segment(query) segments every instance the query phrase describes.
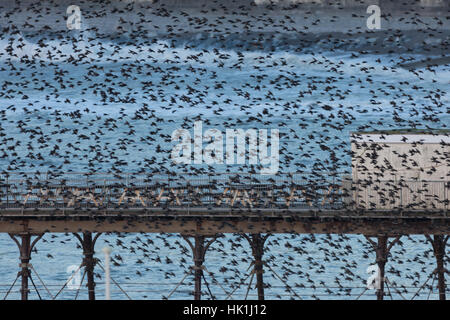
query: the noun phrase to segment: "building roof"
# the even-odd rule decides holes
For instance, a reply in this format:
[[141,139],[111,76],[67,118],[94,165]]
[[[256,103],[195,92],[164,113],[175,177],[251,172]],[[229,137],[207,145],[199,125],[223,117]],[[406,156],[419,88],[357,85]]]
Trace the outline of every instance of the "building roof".
[[374,134],[393,135],[397,135],[401,134],[404,135],[408,134],[421,135],[449,135],[450,133],[450,129],[446,129],[442,128],[439,129],[435,128],[421,129],[423,128],[404,128],[400,129],[395,129],[379,130],[375,130],[361,131],[351,132],[351,135],[361,135]]
[[362,132],[355,133],[351,133],[351,139],[350,139],[352,143],[361,143],[365,142],[374,143],[417,143],[436,144],[440,144],[444,143],[450,145],[450,131],[443,133],[439,133],[435,132],[431,133],[427,132],[401,131],[376,131],[373,133]]

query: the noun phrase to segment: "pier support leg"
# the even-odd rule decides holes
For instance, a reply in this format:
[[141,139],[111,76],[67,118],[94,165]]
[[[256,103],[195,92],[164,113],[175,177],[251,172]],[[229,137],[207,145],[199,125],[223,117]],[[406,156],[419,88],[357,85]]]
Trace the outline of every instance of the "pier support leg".
[[254,260],[254,271],[256,274],[256,285],[258,297],[258,300],[264,300],[264,293],[263,264],[264,244],[269,235],[263,236],[259,234],[251,234],[250,236],[244,235],[244,236],[248,241],[251,247]]
[[25,234],[21,236],[21,245],[19,248],[20,252],[21,268],[21,297],[22,300],[28,300],[29,289],[28,288],[28,281],[30,274],[29,262],[31,259],[31,234]]
[[387,243],[388,237],[386,236],[379,236],[378,239],[378,243],[376,251],[376,261],[379,269],[380,275],[380,285],[376,292],[377,298],[377,300],[382,300],[384,299],[384,295],[385,273],[385,266],[388,258]]
[[445,266],[445,249],[446,243],[448,239],[448,236],[446,237],[442,235],[434,235],[433,238],[426,236],[428,241],[432,244],[434,255],[436,259],[436,265],[437,263],[436,271],[438,279],[439,300],[446,300],[446,292],[445,294],[446,289],[445,276],[446,271]]
[[[29,294],[28,281],[31,276],[30,264],[29,263],[31,259],[31,254],[32,250],[37,242],[44,234],[36,235],[36,236],[32,243],[31,241],[33,234],[28,233],[24,233],[19,235],[9,234],[11,238],[15,241],[19,249],[20,255],[20,259],[21,263],[19,265],[21,269],[18,274],[21,278],[21,300],[28,300]],[[21,238],[20,242],[17,238]]]
[[380,279],[379,287],[376,292],[377,300],[383,300],[384,298],[385,274],[385,266],[387,262],[389,253],[393,245],[399,241],[400,236],[396,237],[389,245],[388,242],[388,235],[378,235],[377,238],[377,243],[376,243],[368,237],[366,237],[371,244],[375,251],[376,255],[376,262],[378,266]]
[[205,260],[205,254],[209,247],[215,240],[217,236],[213,236],[211,240],[205,243],[206,236],[202,235],[195,235],[190,237],[194,237],[194,244],[189,240],[188,236],[182,235],[186,242],[188,243],[192,250],[194,263],[194,300],[201,300],[201,290],[202,278],[204,277],[203,272],[203,264]]
[[83,249],[83,256],[84,256],[83,260],[82,265],[85,269],[87,281],[88,295],[89,300],[95,300],[95,285],[96,287],[94,276],[94,271],[96,260],[94,257],[95,251],[95,245],[96,241],[100,235],[100,233],[97,233],[94,238],[91,232],[84,231],[82,237],[75,233],[75,235],[80,242]]
[[204,236],[195,236],[195,245],[193,257],[194,259],[194,269],[195,267],[194,274],[195,283],[194,288],[194,300],[201,300],[201,282],[203,274],[202,265],[203,267],[205,251],[204,250]]
[[89,300],[95,300],[95,291],[94,268],[95,264],[94,257],[94,247],[92,239],[92,234],[89,232],[85,232],[83,235],[83,249],[84,259],[83,263],[85,267],[87,282]]

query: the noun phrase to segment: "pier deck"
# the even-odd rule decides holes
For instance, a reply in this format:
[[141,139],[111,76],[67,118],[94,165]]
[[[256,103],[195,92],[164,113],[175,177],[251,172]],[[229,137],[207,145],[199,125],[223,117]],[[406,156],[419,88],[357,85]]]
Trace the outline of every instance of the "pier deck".
[[384,233],[397,234],[450,234],[450,227],[448,217],[449,181],[404,181],[400,182],[380,181],[372,184],[350,181],[345,176],[336,174],[324,177],[296,174],[269,176],[242,174],[191,175],[163,175],[61,174],[57,175],[41,174],[11,174],[0,177],[0,232],[77,232],[81,230],[95,232],[172,232],[202,234],[229,233],[351,233],[374,234]]
[[[18,246],[20,254],[21,298],[26,300],[30,291],[28,285],[32,268],[29,263],[33,247],[45,233],[73,233],[82,246],[84,255],[82,264],[88,277],[87,285],[90,299],[95,300],[94,267],[96,263],[93,256],[96,239],[105,232],[152,233],[180,233],[191,248],[194,261],[194,299],[201,299],[201,282],[206,251],[218,235],[225,233],[239,233],[249,241],[253,257],[253,271],[257,276],[258,299],[264,299],[263,265],[264,242],[270,235],[278,233],[309,233],[362,234],[367,238],[376,253],[376,259],[382,279],[390,249],[403,235],[423,234],[433,247],[437,267],[433,274],[438,278],[439,298],[445,300],[445,248],[450,232],[448,211],[450,183],[446,181],[354,181],[343,175],[332,174],[327,176],[289,174],[276,176],[265,176],[237,174],[211,175],[165,175],[51,174],[7,174],[0,177],[0,232],[7,232]],[[377,298],[382,300],[385,294],[383,281],[377,292]],[[395,238],[389,244],[389,238]]]

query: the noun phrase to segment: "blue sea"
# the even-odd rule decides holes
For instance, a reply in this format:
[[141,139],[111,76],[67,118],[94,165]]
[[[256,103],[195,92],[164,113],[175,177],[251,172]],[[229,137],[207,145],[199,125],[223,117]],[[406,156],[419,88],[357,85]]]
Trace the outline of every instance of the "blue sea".
[[[280,172],[350,172],[350,132],[359,130],[417,127],[444,128],[450,123],[449,102],[450,66],[439,66],[412,72],[396,66],[406,57],[418,60],[428,56],[402,53],[364,54],[347,50],[311,50],[296,52],[284,48],[277,50],[242,50],[231,43],[220,49],[211,44],[188,45],[181,42],[175,45],[163,37],[152,42],[147,39],[118,39],[98,38],[88,32],[73,33],[71,39],[39,34],[3,34],[0,40],[0,156],[0,171],[41,172],[153,172],[210,170],[207,165],[176,166],[169,157],[174,144],[169,137],[175,129],[183,128],[192,131],[194,120],[202,120],[204,129],[280,129]],[[375,263],[375,255],[363,235],[271,235],[268,240],[264,257],[270,267],[265,269],[266,297],[274,299],[356,299],[373,299],[376,291],[366,288],[367,268]],[[192,265],[190,249],[181,237],[175,234],[103,234],[96,245],[96,256],[103,263],[102,247],[111,246],[114,262],[111,268],[111,276],[119,285],[112,284],[112,299],[127,299],[121,288],[133,299],[160,299],[168,296]],[[214,243],[206,255],[207,280],[214,297],[223,299],[237,287],[231,298],[244,298],[247,290],[251,252],[247,243],[236,235],[225,235]],[[423,235],[404,236],[393,248],[386,268],[392,298],[411,299],[435,268],[434,256]],[[82,252],[72,234],[46,234],[37,244],[30,263],[52,295],[56,295],[70,275],[68,268],[81,264]],[[0,298],[5,295],[19,271],[19,251],[7,234],[0,234]],[[183,299],[192,298],[193,278],[190,274],[170,298]],[[251,165],[216,165],[212,168],[217,172],[247,172]],[[104,272],[96,267],[97,298],[104,299]],[[426,286],[415,299],[436,299],[436,280],[432,291]],[[56,299],[73,299],[78,291],[72,287],[63,290]],[[33,278],[43,299],[52,298],[34,273]],[[20,297],[20,284],[16,282],[7,299]],[[87,290],[83,285],[77,298],[87,299]],[[248,298],[257,298],[253,283]],[[204,284],[204,299],[212,298]],[[30,298],[39,299],[36,291],[32,289]],[[285,282],[296,292],[286,289]]]

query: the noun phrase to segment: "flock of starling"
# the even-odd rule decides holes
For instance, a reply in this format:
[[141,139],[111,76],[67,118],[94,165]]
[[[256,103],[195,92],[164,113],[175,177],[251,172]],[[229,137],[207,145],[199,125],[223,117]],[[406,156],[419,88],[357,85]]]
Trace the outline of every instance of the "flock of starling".
[[[24,172],[48,173],[55,177],[68,172],[101,172],[119,176],[126,173],[202,176],[219,172],[259,173],[261,164],[223,165],[174,164],[170,159],[173,130],[180,128],[192,130],[195,121],[203,121],[204,128],[238,129],[259,128],[280,130],[280,173],[295,172],[323,178],[330,172],[348,173],[351,169],[350,132],[400,128],[447,129],[450,120],[448,89],[450,82],[450,69],[448,64],[450,15],[448,7],[431,13],[417,5],[381,13],[385,24],[391,26],[372,31],[366,29],[366,8],[349,9],[325,0],[320,10],[299,2],[254,4],[250,1],[210,1],[202,7],[168,4],[163,1],[76,1],[81,10],[81,30],[66,30],[65,2],[55,1],[0,1],[0,176]],[[276,298],[286,298],[309,288],[313,298],[325,298],[314,293],[316,288],[324,288],[324,295],[349,296],[356,293],[347,284],[365,285],[365,266],[374,263],[372,250],[363,236],[276,234],[269,237],[266,243],[264,259],[282,278],[267,274],[268,283],[280,285]],[[180,236],[171,234],[137,234],[118,233],[101,236],[103,242],[114,248],[112,261],[126,281],[142,281],[152,273],[177,282],[192,264],[190,249]],[[239,234],[217,238],[206,255],[206,267],[211,256],[216,261],[210,269],[222,285],[232,289],[242,283],[252,259],[248,244]],[[420,286],[432,269],[432,253],[423,236],[404,236],[389,255],[388,276],[407,279],[412,287]],[[72,241],[65,235],[47,235],[41,242],[64,243]],[[449,164],[448,154],[442,154],[433,165]],[[402,68],[404,64],[422,61],[422,68]],[[406,294],[407,286],[403,282],[398,289]],[[343,32],[339,26],[346,23],[349,27]],[[54,259],[51,249],[46,257]],[[355,259],[357,250],[362,260]]]

